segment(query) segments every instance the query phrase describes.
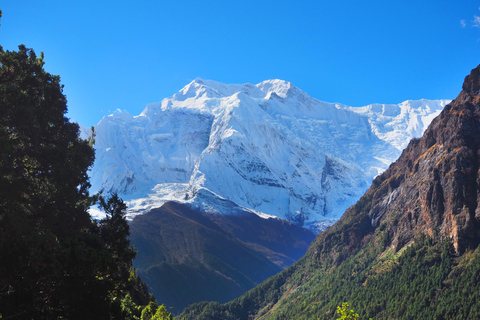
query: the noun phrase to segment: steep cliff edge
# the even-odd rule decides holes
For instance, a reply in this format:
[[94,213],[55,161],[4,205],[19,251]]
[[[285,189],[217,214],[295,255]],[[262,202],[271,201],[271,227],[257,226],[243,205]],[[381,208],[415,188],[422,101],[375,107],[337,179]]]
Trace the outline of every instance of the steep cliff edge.
[[394,247],[398,250],[413,239],[419,231],[436,239],[443,237],[451,237],[455,248],[459,254],[469,247],[476,247],[480,240],[480,210],[478,206],[480,194],[479,153],[480,139],[480,67],[477,67],[466,77],[462,91],[452,103],[446,106],[440,115],[434,120],[421,139],[413,139],[397,162],[390,167],[374,184],[381,182],[379,186],[372,187],[366,194],[372,194],[372,206],[369,214],[373,226],[389,222],[388,230]]

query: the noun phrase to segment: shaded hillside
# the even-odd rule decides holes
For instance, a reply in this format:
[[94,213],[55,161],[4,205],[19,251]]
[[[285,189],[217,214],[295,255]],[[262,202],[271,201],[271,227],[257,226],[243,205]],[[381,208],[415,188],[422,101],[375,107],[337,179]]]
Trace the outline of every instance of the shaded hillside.
[[398,160],[384,173],[375,179],[366,194],[353,206],[348,209],[338,223],[319,235],[299,262],[281,273],[271,278],[239,298],[225,305],[211,304],[198,304],[187,309],[183,315],[188,319],[333,319],[336,306],[347,300],[363,316],[381,319],[476,319],[480,317],[479,287],[480,273],[480,255],[478,247],[480,236],[478,203],[480,192],[479,158],[480,134],[480,65],[466,77],[462,92],[432,123],[422,138],[411,141]]
[[225,302],[235,298],[296,261],[305,253],[310,243],[314,238],[314,234],[307,230],[280,219],[263,219],[252,213],[246,212],[240,215],[207,215],[191,209],[189,206],[169,201],[161,207],[136,217],[131,224],[131,240],[138,253],[134,264],[139,274],[158,300],[173,308],[178,312],[190,303],[208,300]]

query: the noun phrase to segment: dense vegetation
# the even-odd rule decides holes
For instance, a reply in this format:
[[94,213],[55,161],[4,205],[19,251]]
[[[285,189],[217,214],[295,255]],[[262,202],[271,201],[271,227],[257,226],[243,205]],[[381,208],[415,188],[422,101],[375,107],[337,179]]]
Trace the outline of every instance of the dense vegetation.
[[[79,126],[66,118],[67,107],[59,77],[51,75],[43,69],[44,61],[43,52],[39,58],[33,50],[20,45],[18,51],[5,51],[0,47],[0,318],[11,319],[151,319],[140,305],[149,305],[155,314],[158,308],[131,267],[135,253],[128,240],[129,227],[125,219],[126,206],[115,194],[108,199],[88,195],[89,184],[87,171],[94,161],[93,140],[86,141],[79,138]],[[106,218],[100,221],[93,221],[86,209],[97,200],[106,213]],[[168,319],[172,316],[163,308],[154,319]]]
[[[332,265],[325,269],[305,262],[300,273],[289,269],[270,279],[241,297],[224,305],[216,303],[200,303],[187,308],[182,315],[188,319],[249,319],[253,316],[258,319],[334,319],[336,307],[344,301],[348,301],[360,315],[361,319],[455,319],[478,319],[480,315],[480,248],[467,251],[464,255],[457,257],[449,240],[433,243],[431,239],[421,236],[411,245],[395,255],[390,249],[380,256],[374,245],[366,248],[337,267]],[[307,278],[299,278],[302,273]]]

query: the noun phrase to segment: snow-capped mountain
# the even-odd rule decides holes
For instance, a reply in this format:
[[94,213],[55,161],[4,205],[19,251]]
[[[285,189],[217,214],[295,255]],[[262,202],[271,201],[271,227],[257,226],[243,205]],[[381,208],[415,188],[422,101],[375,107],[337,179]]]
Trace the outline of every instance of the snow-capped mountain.
[[233,213],[237,210],[249,209],[260,214],[277,216],[314,229],[316,225],[327,224],[338,217],[366,191],[373,177],[385,170],[398,156],[411,138],[420,136],[430,122],[449,101],[445,100],[406,101],[397,105],[376,104],[358,108],[316,100],[287,81],[271,80],[257,84],[229,85],[197,78],[170,98],[148,105],[140,115],[132,116],[127,113],[116,113],[102,119],[96,127],[96,160],[91,173],[92,189],[118,193],[128,202],[130,217],[160,205],[169,200],[187,203],[205,212],[220,213]]

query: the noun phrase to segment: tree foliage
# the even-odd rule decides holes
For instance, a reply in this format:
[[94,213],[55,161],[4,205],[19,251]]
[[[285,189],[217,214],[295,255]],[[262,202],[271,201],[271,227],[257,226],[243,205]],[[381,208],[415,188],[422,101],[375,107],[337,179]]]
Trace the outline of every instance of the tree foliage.
[[5,318],[42,319],[62,318],[73,319],[94,319],[127,318],[122,311],[122,300],[131,288],[130,274],[132,261],[135,253],[128,240],[129,228],[125,220],[126,206],[116,195],[99,203],[107,213],[107,217],[99,222],[92,220],[86,209],[99,197],[91,197],[87,191],[90,186],[87,171],[94,161],[93,139],[86,141],[79,138],[79,126],[66,118],[67,106],[59,76],[54,76],[45,71],[43,52],[38,58],[33,50],[20,45],[18,51],[5,51],[0,46],[0,315]]
[[347,302],[344,302],[341,307],[339,305],[337,308],[337,313],[340,317],[336,319],[341,320],[352,320],[359,319],[359,315],[356,313],[351,309],[349,309],[349,306]]
[[100,206],[106,214],[105,218],[99,221],[100,236],[104,243],[105,248],[109,254],[109,258],[107,266],[109,270],[108,274],[113,282],[118,286],[114,289],[118,292],[128,289],[127,285],[129,281],[132,262],[136,254],[128,238],[130,234],[129,230],[129,226],[125,218],[126,212],[126,206],[122,199],[119,198],[117,194],[114,194],[107,200],[100,198]]
[[347,302],[343,302],[341,307],[339,306],[338,305],[336,313],[338,314],[339,318],[336,319],[338,320],[359,320],[360,318],[358,314],[354,310],[349,308],[349,304]]
[[140,320],[173,320],[173,315],[167,311],[167,308],[163,304],[159,306],[155,303],[151,302],[142,310]]

